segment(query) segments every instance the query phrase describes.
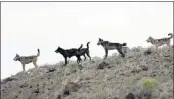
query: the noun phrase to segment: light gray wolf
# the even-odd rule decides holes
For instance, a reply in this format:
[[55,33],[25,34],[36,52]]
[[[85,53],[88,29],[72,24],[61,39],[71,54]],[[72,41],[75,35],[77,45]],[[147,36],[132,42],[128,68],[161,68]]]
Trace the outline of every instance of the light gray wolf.
[[37,62],[38,58],[40,55],[40,51],[38,48],[38,52],[37,55],[27,56],[21,56],[17,54],[16,55],[14,59],[12,60],[16,61],[20,61],[20,63],[21,63],[23,67],[23,71],[25,72],[25,65],[31,63],[32,61],[36,69],[37,68],[38,68]]
[[125,57],[125,55],[122,51],[122,47],[127,45],[127,43],[122,43],[124,44],[118,43],[114,43],[107,41],[102,40],[104,39],[99,38],[97,45],[99,45],[103,46],[103,47],[105,51],[105,55],[104,59],[106,59],[108,55],[108,50],[115,50],[115,49],[120,53],[122,57]]

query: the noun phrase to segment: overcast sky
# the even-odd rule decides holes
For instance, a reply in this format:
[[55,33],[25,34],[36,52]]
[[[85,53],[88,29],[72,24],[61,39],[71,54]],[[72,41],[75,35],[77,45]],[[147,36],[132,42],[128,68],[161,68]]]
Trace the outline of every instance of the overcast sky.
[[[57,47],[59,46],[66,49],[71,48],[76,48],[83,44],[86,48],[86,43],[90,40],[90,52],[92,57],[96,56],[100,57],[104,57],[104,51],[101,46],[97,46],[97,42],[99,37],[112,42],[127,43],[128,47],[141,46],[145,47],[152,46],[144,41],[150,36],[156,38],[167,37],[169,33],[173,31],[173,3],[167,2],[140,2],[142,3],[134,2],[80,2],[37,2],[14,2],[12,3],[8,2],[4,3],[4,1],[1,5],[1,48],[1,77],[4,78],[15,74],[18,72],[22,71],[22,65],[18,62],[13,61],[13,59],[17,53],[22,56],[26,56],[33,55],[37,54],[37,48],[40,48],[41,54],[37,62],[39,66],[45,64],[54,64],[60,61],[64,61],[64,59],[61,55],[54,52]],[[33,63],[26,65],[26,69],[34,68]],[[108,53],[111,55],[116,51],[112,51]]]

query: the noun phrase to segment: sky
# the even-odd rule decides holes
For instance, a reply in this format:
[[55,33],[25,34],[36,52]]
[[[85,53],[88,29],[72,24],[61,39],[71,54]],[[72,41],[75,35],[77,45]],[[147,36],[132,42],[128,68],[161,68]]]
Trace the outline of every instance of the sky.
[[[152,45],[146,42],[146,40],[149,36],[156,38],[168,37],[168,33],[173,32],[173,2],[2,2],[1,5],[1,77],[2,79],[10,76],[22,71],[22,66],[20,62],[13,61],[14,56],[15,58],[16,53],[22,56],[28,56],[37,54],[37,48],[41,49],[40,50],[40,55],[37,62],[39,66],[46,64],[55,64],[61,61],[65,61],[62,55],[54,53],[58,46],[66,49],[73,48],[78,48],[82,43],[86,48],[86,43],[90,40],[90,53],[92,57],[103,57],[105,53],[102,47],[97,45],[98,37],[111,42],[117,42],[122,43],[126,42],[128,47],[134,47],[138,46],[147,47]],[[26,70],[35,67],[32,63],[26,65]],[[109,56],[118,51],[114,50],[109,52]],[[77,59],[74,57],[69,60]]]

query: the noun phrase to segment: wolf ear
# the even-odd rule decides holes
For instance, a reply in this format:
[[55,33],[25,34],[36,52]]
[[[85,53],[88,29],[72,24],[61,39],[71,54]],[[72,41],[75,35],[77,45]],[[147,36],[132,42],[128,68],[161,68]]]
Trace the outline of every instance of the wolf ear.
[[99,41],[103,41],[103,39],[99,38]]

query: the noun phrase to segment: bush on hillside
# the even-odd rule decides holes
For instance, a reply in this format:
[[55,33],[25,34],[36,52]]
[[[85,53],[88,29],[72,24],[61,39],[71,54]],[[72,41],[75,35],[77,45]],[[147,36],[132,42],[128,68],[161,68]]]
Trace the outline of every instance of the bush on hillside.
[[156,79],[152,78],[147,78],[142,81],[142,85],[143,89],[147,89],[147,90],[151,91],[156,87],[157,83],[158,83]]

